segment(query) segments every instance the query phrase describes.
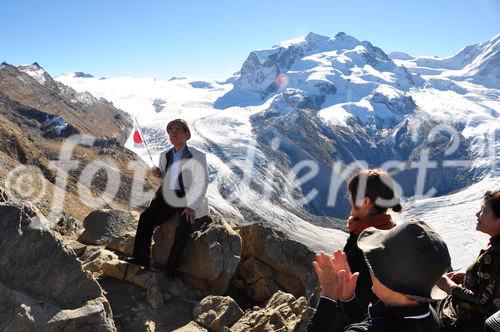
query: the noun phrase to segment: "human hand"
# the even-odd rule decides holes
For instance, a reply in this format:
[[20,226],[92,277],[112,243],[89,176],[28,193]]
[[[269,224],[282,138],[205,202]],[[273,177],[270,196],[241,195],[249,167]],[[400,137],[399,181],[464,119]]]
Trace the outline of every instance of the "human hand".
[[463,284],[463,283],[465,277],[465,273],[463,272],[450,272],[445,275],[457,284]]
[[345,253],[337,249],[332,256],[322,252],[316,255],[316,260],[312,263],[321,286],[321,290],[320,295],[329,297],[335,300],[348,300],[353,297],[359,273],[352,274],[348,265]]
[[186,220],[192,224],[194,221],[195,217],[195,213],[194,209],[192,209],[188,207],[187,207],[182,211],[181,216],[185,214],[186,216]]
[[442,290],[448,294],[450,294],[451,293],[453,288],[457,286],[457,284],[450,279],[447,274],[445,274],[437,281],[436,286],[437,286]]
[[156,178],[161,178],[162,174],[161,170],[157,167],[153,167],[151,170],[153,176],[158,177]]

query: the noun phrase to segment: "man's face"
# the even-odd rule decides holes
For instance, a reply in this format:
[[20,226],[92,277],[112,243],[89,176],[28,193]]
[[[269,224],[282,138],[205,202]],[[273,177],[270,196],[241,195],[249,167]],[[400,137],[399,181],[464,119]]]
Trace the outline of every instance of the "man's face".
[[172,144],[177,147],[183,146],[186,142],[188,137],[188,133],[187,132],[183,126],[178,124],[172,124],[167,130],[168,136],[169,134],[169,139]]

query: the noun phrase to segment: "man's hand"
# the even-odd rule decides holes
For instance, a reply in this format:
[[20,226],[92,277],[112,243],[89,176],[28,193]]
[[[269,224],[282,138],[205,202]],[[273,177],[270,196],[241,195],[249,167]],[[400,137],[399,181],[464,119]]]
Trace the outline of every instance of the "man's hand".
[[442,290],[448,294],[451,294],[453,288],[459,286],[453,281],[445,274],[437,281],[436,285]]
[[151,170],[152,175],[158,178],[161,178],[162,174],[161,169],[157,167],[153,167]]
[[321,290],[320,295],[329,297],[335,300],[339,299],[345,301],[351,299],[354,295],[356,284],[359,274],[358,272],[352,274],[348,265],[345,253],[339,250],[334,252],[333,256],[331,256],[322,252],[316,255],[316,260],[312,263],[321,286]]
[[465,273],[463,272],[450,272],[445,275],[457,284],[462,285],[465,277]]
[[181,216],[185,214],[188,222],[193,223],[195,218],[195,213],[194,209],[192,209],[188,207],[186,207],[181,214]]

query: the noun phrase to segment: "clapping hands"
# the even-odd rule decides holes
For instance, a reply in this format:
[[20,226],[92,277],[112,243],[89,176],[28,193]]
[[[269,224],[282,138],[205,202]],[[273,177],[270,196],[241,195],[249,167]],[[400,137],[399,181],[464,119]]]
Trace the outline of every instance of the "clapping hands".
[[316,260],[312,263],[321,286],[320,296],[326,296],[334,300],[339,299],[345,301],[351,299],[354,295],[359,272],[352,274],[344,252],[337,250],[331,256],[323,252],[316,255]]

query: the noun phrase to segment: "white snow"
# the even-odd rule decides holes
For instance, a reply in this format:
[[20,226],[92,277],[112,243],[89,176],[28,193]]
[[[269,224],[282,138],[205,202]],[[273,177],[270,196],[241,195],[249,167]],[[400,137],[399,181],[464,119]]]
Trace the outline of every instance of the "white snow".
[[33,78],[39,83],[43,86],[46,82],[45,71],[44,69],[34,65],[22,65],[18,67],[19,70],[27,74]]
[[51,129],[53,130],[59,135],[68,127],[68,123],[61,118],[57,116],[53,116],[46,119],[47,120],[43,123],[46,125],[51,125]]

